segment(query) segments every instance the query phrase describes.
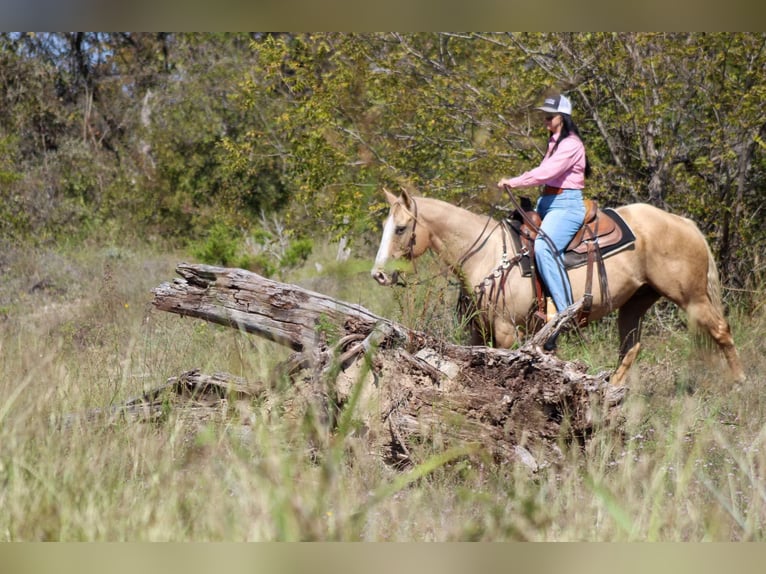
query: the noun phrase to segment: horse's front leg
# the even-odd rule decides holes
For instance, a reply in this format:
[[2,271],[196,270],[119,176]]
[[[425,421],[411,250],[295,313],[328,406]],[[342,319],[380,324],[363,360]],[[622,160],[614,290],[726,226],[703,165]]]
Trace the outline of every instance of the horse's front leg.
[[493,335],[495,346],[499,348],[510,348],[516,343],[519,335],[515,324],[504,320],[500,321],[496,321],[494,326]]
[[464,287],[459,296],[457,310],[457,320],[462,329],[467,330],[470,345],[475,346],[492,346],[492,333],[486,315],[486,310],[479,310],[477,298],[475,293],[469,292]]
[[478,335],[480,342],[476,344],[491,346],[498,348],[510,348],[516,343],[519,337],[519,333],[516,322],[507,314],[507,310],[503,307],[499,305],[494,305],[484,310],[484,316],[486,320],[482,322],[482,325],[486,325]]
[[469,332],[470,338],[470,345],[475,346],[493,346],[493,338],[490,330],[483,321],[477,319],[470,322]]

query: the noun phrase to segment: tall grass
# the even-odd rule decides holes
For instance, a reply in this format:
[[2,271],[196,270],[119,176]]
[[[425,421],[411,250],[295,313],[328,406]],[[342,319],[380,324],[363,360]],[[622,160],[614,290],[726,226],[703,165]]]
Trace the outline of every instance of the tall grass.
[[[354,404],[339,416],[340,426],[330,430],[301,387],[277,378],[275,367],[289,352],[273,344],[233,330],[154,311],[150,304],[152,287],[173,277],[175,264],[186,254],[161,254],[144,247],[16,252],[5,254],[0,300],[0,527],[0,540],[601,540],[763,540],[766,515],[766,399],[763,389],[766,322],[762,307],[755,315],[733,314],[735,335],[752,381],[736,392],[726,380],[722,362],[697,359],[678,315],[663,307],[649,317],[643,353],[632,375],[621,428],[600,428],[583,448],[562,442],[563,460],[531,474],[522,466],[489,462],[434,448],[421,466],[399,473],[384,465],[356,433]],[[335,263],[329,246],[286,279],[355,303],[415,327],[457,339],[454,311],[455,288],[440,277],[435,263],[419,263],[419,284],[402,290],[380,289],[368,276],[370,253],[346,263]],[[191,368],[229,372],[263,384],[267,392],[247,405],[227,404],[202,423],[177,408],[155,423],[65,417],[121,403]],[[616,338],[609,320],[565,339],[561,354],[597,370],[615,367]]]

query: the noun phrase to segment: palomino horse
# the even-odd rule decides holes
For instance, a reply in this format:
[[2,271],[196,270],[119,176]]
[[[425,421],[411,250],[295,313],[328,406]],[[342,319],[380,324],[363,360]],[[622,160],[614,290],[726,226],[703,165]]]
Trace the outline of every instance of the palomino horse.
[[[381,286],[397,283],[398,274],[389,275],[386,271],[387,261],[400,258],[415,259],[429,249],[433,250],[460,280],[464,294],[475,294],[477,286],[491,284],[501,275],[503,284],[493,284],[498,296],[481,298],[479,312],[472,317],[472,344],[489,344],[509,348],[519,336],[518,328],[528,326],[536,305],[535,289],[531,279],[523,276],[519,265],[507,264],[515,260],[516,250],[506,225],[437,199],[412,196],[405,191],[399,198],[385,190],[390,209],[371,275]],[[710,336],[722,351],[735,378],[744,381],[744,373],[729,327],[722,310],[718,272],[707,242],[698,228],[691,220],[671,214],[647,204],[632,204],[616,209],[635,234],[634,246],[604,259],[610,296],[603,299],[599,289],[594,289],[590,320],[596,320],[619,308],[618,324],[621,358],[639,341],[641,318],[661,296],[671,300],[686,312],[691,323]],[[583,297],[586,280],[584,267],[568,270],[575,302]],[[490,341],[483,340],[481,333],[490,333]]]

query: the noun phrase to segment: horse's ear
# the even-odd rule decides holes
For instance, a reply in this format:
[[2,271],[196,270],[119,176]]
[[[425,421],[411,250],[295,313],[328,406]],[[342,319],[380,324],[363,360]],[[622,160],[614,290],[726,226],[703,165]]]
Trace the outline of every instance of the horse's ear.
[[403,187],[402,188],[402,194],[401,198],[404,205],[407,209],[411,209],[412,200],[411,196],[407,190]]
[[398,200],[396,196],[389,191],[384,187],[383,190],[385,194],[386,198],[389,203],[389,204],[394,205]]

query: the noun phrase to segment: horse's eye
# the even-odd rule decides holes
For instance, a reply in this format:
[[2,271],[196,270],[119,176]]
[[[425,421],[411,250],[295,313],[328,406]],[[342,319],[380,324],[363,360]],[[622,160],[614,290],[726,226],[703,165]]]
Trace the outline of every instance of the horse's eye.
[[396,226],[395,230],[395,234],[398,235],[402,235],[405,231],[407,227],[408,226],[404,225],[402,226]]

